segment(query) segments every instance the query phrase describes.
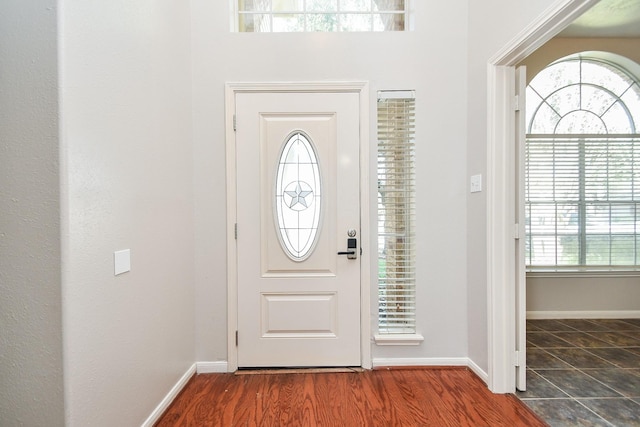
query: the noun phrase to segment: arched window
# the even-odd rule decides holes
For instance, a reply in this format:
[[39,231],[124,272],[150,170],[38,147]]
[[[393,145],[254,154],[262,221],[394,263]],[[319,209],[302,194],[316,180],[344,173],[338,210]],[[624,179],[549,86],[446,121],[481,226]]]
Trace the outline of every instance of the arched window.
[[535,76],[527,88],[527,138],[525,158],[526,261],[530,269],[635,269],[640,263],[640,88],[637,77],[618,64],[592,55],[580,54],[563,58],[551,64]]

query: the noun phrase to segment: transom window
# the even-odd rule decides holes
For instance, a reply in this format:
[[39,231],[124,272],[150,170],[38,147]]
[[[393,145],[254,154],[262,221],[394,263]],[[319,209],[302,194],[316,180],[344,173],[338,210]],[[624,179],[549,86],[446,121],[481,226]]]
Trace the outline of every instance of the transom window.
[[625,69],[609,61],[580,55],[575,55],[552,63],[533,79],[527,89],[527,137],[525,155],[525,188],[526,262],[531,270],[558,269],[636,269],[640,264],[640,90],[637,78]]
[[407,6],[408,0],[233,0],[237,2],[237,30],[241,32],[315,32],[402,31],[406,29]]

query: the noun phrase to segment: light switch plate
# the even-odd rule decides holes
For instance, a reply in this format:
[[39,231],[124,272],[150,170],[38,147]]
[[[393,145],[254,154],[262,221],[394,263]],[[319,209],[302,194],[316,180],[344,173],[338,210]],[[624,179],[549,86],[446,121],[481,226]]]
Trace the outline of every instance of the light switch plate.
[[470,191],[471,193],[480,192],[482,191],[482,175],[478,174],[479,175],[475,175],[471,176],[470,181]]
[[114,275],[118,275],[130,271],[131,266],[130,257],[130,249],[125,249],[127,250],[122,250],[114,252]]

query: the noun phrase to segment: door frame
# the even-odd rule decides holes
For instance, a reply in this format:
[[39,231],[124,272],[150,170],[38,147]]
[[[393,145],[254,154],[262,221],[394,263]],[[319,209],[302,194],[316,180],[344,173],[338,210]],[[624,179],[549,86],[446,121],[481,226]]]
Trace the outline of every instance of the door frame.
[[235,238],[237,211],[236,142],[234,120],[236,108],[236,94],[243,93],[355,93],[359,95],[360,136],[359,140],[360,160],[360,232],[361,246],[364,250],[360,260],[360,332],[361,366],[370,370],[372,363],[370,337],[371,337],[371,269],[374,251],[367,253],[366,249],[375,247],[371,236],[370,219],[370,178],[369,173],[371,161],[369,151],[369,83],[361,81],[337,82],[229,82],[225,86],[226,181],[226,200],[227,214],[226,218],[227,264],[227,372],[235,372],[238,368],[238,355],[236,343],[236,334],[238,322],[238,312],[237,247]]
[[584,12],[600,0],[558,0],[488,61],[488,84],[487,173],[487,303],[488,343],[488,387],[494,393],[515,393],[516,334],[515,261],[514,228],[516,196],[512,183],[515,178],[515,151],[514,142],[515,116],[513,112],[513,101],[515,93],[515,66],[566,27]]

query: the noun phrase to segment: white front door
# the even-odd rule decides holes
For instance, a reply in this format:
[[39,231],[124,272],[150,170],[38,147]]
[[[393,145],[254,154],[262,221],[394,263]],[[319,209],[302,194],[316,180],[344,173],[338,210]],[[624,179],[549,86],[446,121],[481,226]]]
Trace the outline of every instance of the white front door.
[[[239,367],[361,366],[360,311],[360,238],[359,97],[358,93],[270,92],[242,93],[235,94],[236,118],[236,178],[238,334],[237,358]],[[339,252],[354,252],[350,256]]]

